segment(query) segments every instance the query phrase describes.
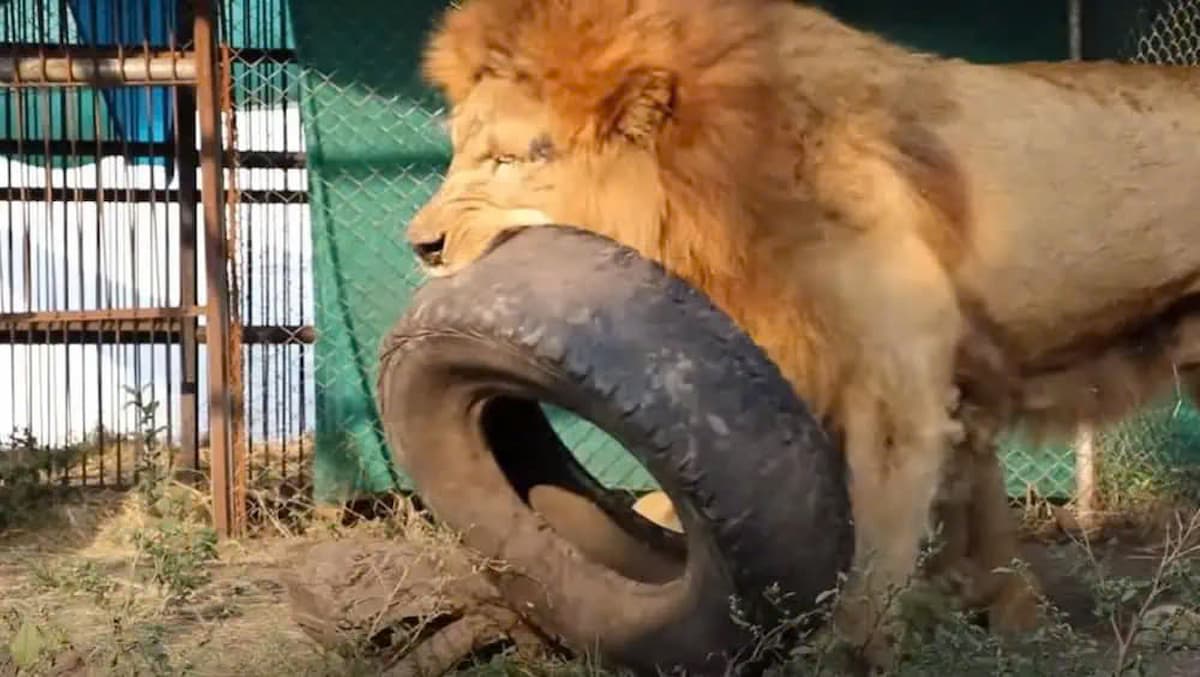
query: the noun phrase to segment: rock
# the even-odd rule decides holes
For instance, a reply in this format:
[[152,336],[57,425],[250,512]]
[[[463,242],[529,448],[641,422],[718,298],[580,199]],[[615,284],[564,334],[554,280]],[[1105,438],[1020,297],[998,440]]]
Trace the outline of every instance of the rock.
[[1179,604],[1160,604],[1146,612],[1142,618],[1142,629],[1135,641],[1139,646],[1159,648],[1163,647],[1176,648],[1185,647],[1194,648],[1200,645],[1200,614]]

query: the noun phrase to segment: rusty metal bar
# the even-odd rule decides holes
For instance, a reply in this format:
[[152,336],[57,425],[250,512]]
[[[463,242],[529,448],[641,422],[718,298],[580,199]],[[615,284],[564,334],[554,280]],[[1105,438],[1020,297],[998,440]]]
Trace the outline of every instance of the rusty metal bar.
[[38,311],[7,313],[0,313],[0,325],[7,325],[17,323],[25,323],[31,326],[51,323],[55,324],[102,321],[156,320],[190,318],[199,317],[205,313],[205,307],[199,306],[155,307],[111,308],[92,310],[68,311]]
[[[228,288],[229,298],[229,333],[227,338],[231,441],[233,493],[238,505],[243,506],[247,488],[248,466],[248,450],[246,428],[243,340],[240,303],[239,246],[240,235],[238,166],[232,164],[228,169],[229,188],[224,192],[227,222],[226,233],[226,252],[230,275]],[[220,46],[219,94],[221,114],[224,121],[224,148],[237,148],[237,119],[234,113],[231,50],[226,43]]]
[[[0,139],[0,155],[20,155],[38,157],[47,154],[56,157],[91,158],[116,157],[136,158],[171,157],[174,152],[170,146],[160,143],[105,140],[87,143],[86,147],[81,147],[82,143],[59,139],[39,140],[35,142],[21,141],[13,139]],[[304,152],[263,151],[259,150],[232,151],[227,149],[225,153],[225,165],[248,169],[303,169],[306,165],[306,157]],[[185,107],[184,95],[193,96],[190,88],[177,88],[181,107]],[[180,123],[186,125],[188,117],[185,111],[180,110]],[[180,138],[181,149],[186,149],[185,139]],[[194,102],[191,119],[194,128]],[[197,165],[192,165],[191,172],[195,172]]]
[[232,470],[241,465],[233,456],[235,451],[232,445],[229,358],[230,300],[229,295],[226,236],[224,221],[222,151],[218,94],[215,11],[211,0],[196,0],[194,4],[195,18],[193,36],[195,47],[197,109],[199,114],[201,181],[205,242],[205,266],[207,285],[207,334],[206,339],[209,377],[209,424],[211,459],[211,479],[214,525],[219,534],[226,537],[236,535],[240,530],[244,502],[239,503],[235,494],[236,483]]
[[[123,58],[128,59],[141,58],[144,53],[140,48],[132,51],[129,45],[107,44],[51,44],[14,41],[4,44],[3,49],[4,54],[11,57],[32,58],[50,57],[55,58],[91,59],[98,58]],[[289,63],[297,61],[297,56],[294,50],[283,48],[269,48],[241,47],[232,50],[231,56],[234,61],[247,63],[251,62],[266,61],[281,63]],[[190,42],[191,27],[181,31],[177,43],[185,45]],[[153,50],[151,54],[168,54],[172,52],[180,54],[193,54],[189,50]]]
[[[187,344],[180,326],[188,321],[184,319],[138,320],[71,322],[22,322],[0,323],[0,345],[29,345],[33,343],[48,345],[95,345],[99,343],[109,346]],[[310,325],[297,325],[287,326],[272,325],[268,326],[244,326],[242,340],[245,345],[310,345],[316,341],[315,329]],[[193,345],[207,343],[207,332],[203,325],[195,329]]]
[[[165,200],[176,201],[180,199],[178,190],[171,189],[107,188],[73,188],[55,187],[48,189],[42,188],[10,187],[0,187],[0,202],[5,201],[29,203],[54,202],[103,203],[133,204],[138,203],[161,203]],[[255,190],[241,190],[236,197],[241,204],[306,204],[309,199],[308,192],[300,190]],[[203,202],[203,192],[198,196]]]
[[30,57],[0,56],[0,82],[7,86],[18,87],[76,86],[81,85],[104,87],[120,86],[190,84],[196,81],[196,62],[188,53],[147,53],[123,57],[52,57],[45,55]]
[[[200,163],[197,145],[197,115],[196,92],[194,88],[175,88],[176,167],[179,184],[179,281],[181,305],[192,305],[198,301],[198,238],[197,208],[199,204],[197,173]],[[198,342],[207,340],[199,335],[198,322],[192,318],[181,323],[178,341],[180,348],[180,442],[181,452],[196,471],[200,470],[199,367]],[[178,31],[182,44],[192,44],[194,24],[187,19],[182,0],[179,2]],[[202,477],[196,472],[192,477]]]

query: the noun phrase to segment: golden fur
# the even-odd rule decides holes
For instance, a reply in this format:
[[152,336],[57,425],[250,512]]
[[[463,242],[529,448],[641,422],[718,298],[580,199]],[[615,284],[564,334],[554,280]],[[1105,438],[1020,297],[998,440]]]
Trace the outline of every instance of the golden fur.
[[[1200,173],[1200,72],[1194,69],[1105,63],[984,65],[914,53],[786,0],[471,0],[446,15],[427,46],[424,73],[450,100],[453,161],[443,186],[409,225],[408,237],[433,274],[451,274],[484,253],[509,228],[550,223],[576,224],[625,243],[701,288],[757,341],[841,441],[850,467],[857,564],[838,624],[865,642],[885,589],[912,574],[920,540],[935,508],[951,539],[940,568],[963,576],[965,596],[990,608],[996,628],[1025,628],[1033,621],[1033,596],[1015,577],[990,572],[1017,553],[993,442],[994,431],[1019,422],[1049,433],[1119,416],[1168,388],[1200,359],[1200,315],[1190,313],[1200,290],[1200,192],[1189,188]],[[871,641],[881,657],[887,642]]]

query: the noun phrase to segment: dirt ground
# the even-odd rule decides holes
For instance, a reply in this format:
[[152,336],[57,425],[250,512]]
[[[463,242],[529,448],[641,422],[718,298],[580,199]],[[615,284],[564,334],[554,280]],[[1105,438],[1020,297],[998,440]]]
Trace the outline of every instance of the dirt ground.
[[[338,675],[347,666],[321,652],[290,619],[279,574],[293,539],[269,537],[244,545],[234,543],[222,545],[219,559],[204,566],[212,575],[186,603],[167,606],[164,595],[132,572],[135,550],[124,538],[133,523],[120,496],[96,496],[84,503],[64,506],[41,527],[7,535],[0,540],[0,635],[9,652],[22,626],[37,628],[47,654],[61,654],[53,666],[40,666],[49,672],[61,674]],[[16,674],[10,655],[9,672]],[[1,660],[0,675],[7,674]]]
[[[38,525],[0,535],[0,675],[19,674],[102,675],[338,675],[373,674],[370,666],[324,652],[293,622],[280,573],[293,564],[296,545],[333,536],[320,530],[302,537],[271,533],[245,542],[220,544],[217,560],[202,565],[212,579],[195,583],[187,600],[172,600],[144,576],[148,564],[128,540],[139,527],[139,518],[126,496],[97,495],[48,510]],[[1095,593],[1073,567],[1081,555],[1076,545],[1059,538],[1056,542],[1028,542],[1023,553],[1054,604],[1065,612],[1073,628],[1096,638],[1102,646],[1112,642],[1112,628],[1094,616]],[[1105,562],[1111,575],[1151,580],[1162,557],[1156,546],[1118,539],[1092,545],[1096,559]],[[1200,651],[1179,651],[1149,656],[1146,675],[1200,675]],[[26,661],[39,656],[37,665],[22,673],[15,670],[16,654]],[[503,669],[492,674],[529,674],[533,671]],[[184,568],[172,575],[187,576]]]
[[[1096,595],[1084,578],[1074,571],[1082,556],[1077,546],[1069,541],[1056,543],[1026,542],[1022,549],[1021,556],[1037,576],[1047,598],[1065,614],[1072,627],[1084,634],[1095,638],[1103,648],[1114,644],[1113,630],[1105,619],[1097,618],[1095,613]],[[1162,549],[1158,544],[1150,544],[1128,538],[1092,545],[1096,555],[1105,565],[1111,576],[1147,581],[1153,578],[1161,561]],[[1168,677],[1194,677],[1200,674],[1200,651],[1191,649],[1148,654],[1144,674]],[[1176,601],[1169,595],[1163,603]]]

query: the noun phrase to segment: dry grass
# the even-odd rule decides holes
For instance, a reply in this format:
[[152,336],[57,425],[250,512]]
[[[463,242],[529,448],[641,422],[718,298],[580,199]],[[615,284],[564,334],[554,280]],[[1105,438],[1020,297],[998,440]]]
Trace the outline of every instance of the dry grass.
[[[0,635],[0,675],[11,674],[15,657],[30,667],[24,674],[366,675],[379,673],[370,659],[340,656],[322,650],[292,622],[280,576],[300,546],[322,540],[374,535],[421,540],[431,547],[452,547],[453,536],[432,526],[402,501],[376,511],[386,516],[371,520],[356,520],[351,514],[308,510],[301,528],[279,528],[265,520],[252,538],[221,543],[209,562],[184,561],[206,577],[175,589],[155,580],[155,558],[137,543],[137,534],[159,533],[164,518],[148,513],[135,493],[94,492],[58,504],[24,526],[0,535]],[[1088,654],[1089,674],[1118,674],[1105,668],[1115,647],[1129,654],[1124,663],[1155,667],[1139,674],[1194,674],[1196,632],[1173,635],[1168,650],[1148,646],[1146,638],[1171,614],[1192,620],[1197,592],[1175,585],[1188,577],[1175,570],[1189,565],[1197,533],[1182,538],[1175,528],[1174,556],[1155,547],[1110,541],[1079,541],[1080,535],[1061,530],[1058,538],[1029,544],[1025,553],[1070,624],[1069,635],[1051,635],[1035,648],[1044,655]],[[953,674],[1059,675],[1062,669],[1001,670],[988,651],[999,651],[964,623],[951,623],[934,632],[937,639],[918,652],[906,674],[930,674],[928,670],[961,667],[967,659],[949,653],[972,652],[980,671],[959,670]],[[500,658],[474,669],[475,674],[600,674],[586,663],[523,666]],[[193,538],[202,532],[206,504],[202,493],[174,483],[171,493]],[[1001,662],[1011,666],[1024,665],[1014,653]],[[1161,573],[1164,560],[1176,568],[1168,575]],[[1095,613],[1102,604],[1110,604],[1108,615]],[[1074,646],[1050,645],[1066,637]],[[1131,606],[1140,611],[1131,617],[1124,609]],[[1135,617],[1142,627],[1131,634]],[[816,674],[797,668],[792,674]]]
[[[384,501],[365,507],[375,518],[365,520],[351,508],[336,510],[291,509],[287,520],[274,516],[260,521],[250,537],[220,543],[210,558],[196,556],[197,544],[205,541],[208,504],[203,492],[173,481],[168,491],[174,506],[169,517],[152,514],[136,492],[97,491],[78,494],[0,534],[0,664],[0,675],[18,674],[191,675],[379,675],[373,658],[341,655],[321,649],[293,622],[280,574],[294,565],[296,552],[317,541],[382,536],[420,543],[423,549],[456,548],[454,535],[431,524],[405,500]],[[480,674],[590,674],[594,671],[583,663],[511,666],[501,657],[474,670]],[[158,551],[139,544],[139,538],[160,537],[168,526],[180,537]]]
[[38,667],[46,669],[55,663],[79,673],[114,674],[339,674],[342,666],[332,665],[282,613],[285,601],[276,578],[287,543],[282,539],[260,539],[252,545],[234,542],[220,545],[217,559],[202,565],[209,577],[179,594],[154,580],[152,558],[135,545],[133,535],[155,528],[134,494],[89,496],[86,502],[62,506],[40,523],[0,539],[0,585],[7,593],[0,603],[0,635],[8,635],[11,655],[12,641],[23,626],[44,638],[44,648],[35,652]]
[[[253,529],[246,538],[211,547],[206,494],[175,477],[166,481],[158,506],[148,506],[139,492],[86,491],[36,504],[0,538],[0,675],[17,674],[194,675],[378,675],[379,666],[366,656],[340,655],[320,649],[292,620],[280,574],[292,566],[295,551],[307,543],[371,535],[410,540],[432,548],[454,547],[454,535],[432,526],[403,499],[332,512],[313,509],[306,468],[289,484],[270,474],[257,475],[248,492]],[[1096,674],[1200,674],[1200,570],[1194,562],[1198,523],[1167,521],[1168,511],[1109,519],[1106,530],[1083,533],[1072,523],[1069,510],[1034,501],[1022,513],[1031,538],[1023,554],[1050,593],[1052,629],[1019,646],[1000,645],[961,616],[942,613],[913,651],[901,674],[1031,675]],[[586,661],[562,664],[518,663],[502,656],[472,670],[485,675],[601,674]],[[782,674],[838,674],[813,670],[813,656],[823,648],[808,646]],[[258,447],[278,463],[283,445]],[[1166,523],[1178,526],[1165,532],[1146,526]],[[1163,631],[1164,620],[1175,620],[1175,626]]]

